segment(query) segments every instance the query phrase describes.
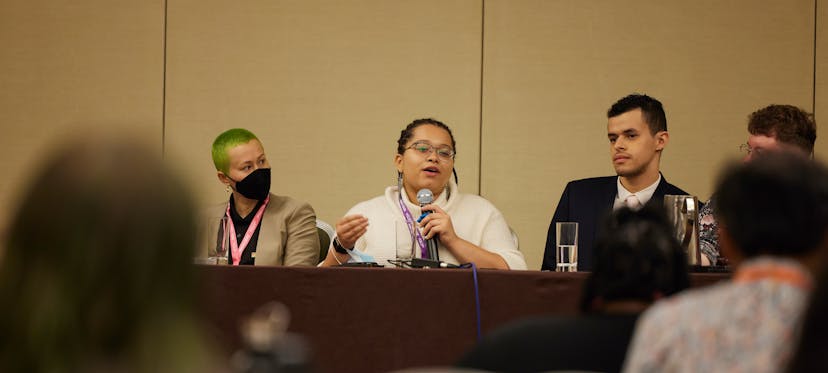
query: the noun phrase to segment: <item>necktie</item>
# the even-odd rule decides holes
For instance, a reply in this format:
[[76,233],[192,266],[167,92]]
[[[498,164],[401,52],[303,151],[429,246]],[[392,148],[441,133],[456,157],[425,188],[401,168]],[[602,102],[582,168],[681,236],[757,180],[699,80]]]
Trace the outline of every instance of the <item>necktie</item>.
[[641,208],[642,206],[640,201],[637,196],[633,194],[633,195],[628,196],[625,200],[625,205],[629,208],[633,210],[637,210]]

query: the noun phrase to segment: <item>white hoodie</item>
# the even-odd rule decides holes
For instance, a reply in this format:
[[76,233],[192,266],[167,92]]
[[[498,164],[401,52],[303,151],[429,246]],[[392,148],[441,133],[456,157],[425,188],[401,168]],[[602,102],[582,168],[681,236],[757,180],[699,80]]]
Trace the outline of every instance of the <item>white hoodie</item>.
[[[500,255],[511,269],[526,270],[527,266],[523,256],[512,237],[510,229],[503,216],[495,206],[480,196],[459,193],[456,183],[452,179],[447,189],[433,203],[439,206],[450,216],[457,236],[489,251]],[[369,225],[366,233],[356,241],[355,248],[373,256],[379,265],[392,266],[387,259],[397,259],[397,251],[403,256],[411,257],[412,250],[415,257],[421,257],[419,247],[410,233],[398,201],[399,195],[397,185],[386,188],[384,195],[356,204],[345,215],[359,214],[367,217]],[[406,193],[402,192],[402,199],[416,222],[421,213],[420,206],[409,201]],[[454,264],[460,264],[450,251],[439,245],[439,256],[441,261]]]

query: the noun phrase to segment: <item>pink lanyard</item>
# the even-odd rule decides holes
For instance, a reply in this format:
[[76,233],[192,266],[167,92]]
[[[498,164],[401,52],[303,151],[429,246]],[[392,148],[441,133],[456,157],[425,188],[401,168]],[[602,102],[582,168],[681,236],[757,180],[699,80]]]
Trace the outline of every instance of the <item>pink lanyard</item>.
[[245,234],[241,244],[238,243],[236,237],[236,232],[230,212],[230,204],[227,205],[226,216],[228,217],[231,237],[230,242],[232,258],[232,265],[239,265],[242,253],[249,243],[250,240],[261,220],[266,207],[269,202],[270,196],[268,195],[263,204],[259,209],[254,217]]
[[421,233],[416,227],[413,217],[408,209],[405,205],[402,199],[402,194],[400,189],[398,201],[403,214],[405,218],[411,235],[415,237],[419,246],[421,250],[421,258],[428,258],[428,251],[427,246]]

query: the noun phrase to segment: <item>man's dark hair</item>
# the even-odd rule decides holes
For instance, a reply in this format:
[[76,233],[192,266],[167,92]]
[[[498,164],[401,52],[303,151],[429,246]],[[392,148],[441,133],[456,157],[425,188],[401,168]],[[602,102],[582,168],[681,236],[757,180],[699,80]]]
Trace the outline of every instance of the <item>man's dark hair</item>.
[[798,107],[790,105],[771,105],[756,111],[749,115],[748,126],[749,133],[755,135],[763,135],[776,138],[780,142],[787,144],[793,145],[803,150],[808,154],[812,154],[816,138],[816,127],[813,115],[806,112]]
[[661,102],[654,98],[643,94],[631,94],[619,100],[611,106],[607,113],[607,118],[612,118],[636,109],[641,109],[644,120],[649,126],[651,134],[654,135],[658,132],[663,131],[667,131],[667,125],[666,116]]
[[595,268],[585,284],[581,302],[581,312],[592,312],[596,300],[605,301],[632,300],[652,302],[656,294],[667,296],[685,289],[689,286],[686,255],[672,233],[672,229],[663,210],[659,205],[649,204],[638,211],[623,208],[615,212],[605,221],[602,233],[595,246]]
[[716,218],[728,233],[737,249],[747,258],[763,255],[794,256],[811,253],[823,242],[828,221],[828,172],[823,166],[800,155],[788,153],[772,153],[747,163],[729,167],[723,174],[716,190],[717,201]]

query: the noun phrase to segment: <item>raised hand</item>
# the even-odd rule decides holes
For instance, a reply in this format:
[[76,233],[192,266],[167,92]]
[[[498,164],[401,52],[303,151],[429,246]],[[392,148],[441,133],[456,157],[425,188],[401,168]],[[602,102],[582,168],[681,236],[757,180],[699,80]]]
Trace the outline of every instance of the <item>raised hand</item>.
[[368,225],[368,219],[361,215],[348,215],[336,222],[336,228],[337,238],[342,246],[348,249],[352,249],[359,238],[366,233]]

